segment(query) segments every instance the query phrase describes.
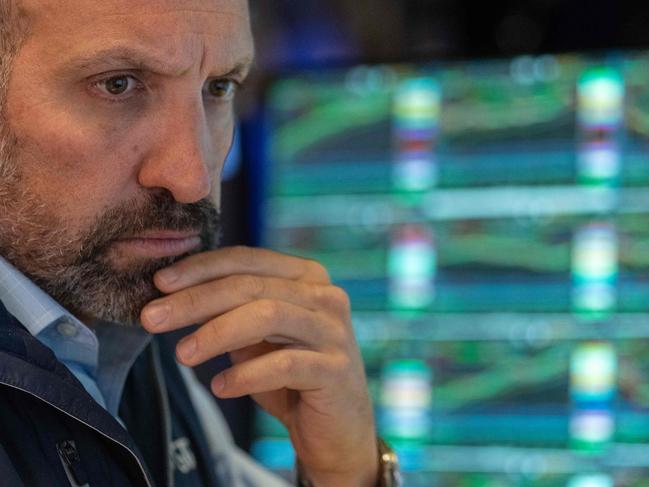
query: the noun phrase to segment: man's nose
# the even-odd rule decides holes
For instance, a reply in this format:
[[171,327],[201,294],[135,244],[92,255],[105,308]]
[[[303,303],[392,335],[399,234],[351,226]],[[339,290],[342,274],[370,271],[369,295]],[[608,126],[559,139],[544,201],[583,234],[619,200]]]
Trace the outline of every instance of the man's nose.
[[162,188],[170,191],[177,202],[187,204],[197,202],[209,196],[212,188],[212,180],[215,170],[210,143],[210,139],[203,107],[201,102],[193,102],[169,109],[163,119],[157,121],[156,126],[161,128],[160,132],[152,135],[155,142],[139,168],[138,181],[141,186],[148,188]]

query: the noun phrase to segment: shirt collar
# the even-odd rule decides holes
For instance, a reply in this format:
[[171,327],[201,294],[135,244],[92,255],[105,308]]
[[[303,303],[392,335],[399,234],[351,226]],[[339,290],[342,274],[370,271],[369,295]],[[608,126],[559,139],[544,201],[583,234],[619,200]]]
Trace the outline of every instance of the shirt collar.
[[8,262],[0,256],[0,300],[11,314],[34,336],[38,335],[54,323],[64,318],[68,319],[74,324],[82,325],[76,318],[69,313],[52,298]]
[[126,377],[134,362],[152,338],[143,328],[122,326],[114,323],[98,322],[95,333],[75,317],[6,260],[0,257],[0,299],[9,312],[13,316],[34,336],[53,351],[58,360],[65,364],[82,382],[96,400],[116,416]]
[[63,362],[75,362],[87,368],[89,372],[95,373],[98,362],[98,353],[99,347],[96,335],[87,327],[6,260],[0,256],[0,300],[11,314],[36,338],[53,350],[58,359]]

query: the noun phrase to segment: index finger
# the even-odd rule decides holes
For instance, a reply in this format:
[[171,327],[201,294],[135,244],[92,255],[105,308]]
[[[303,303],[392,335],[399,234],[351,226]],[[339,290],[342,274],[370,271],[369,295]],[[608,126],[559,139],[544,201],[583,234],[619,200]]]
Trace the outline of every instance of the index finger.
[[241,274],[283,278],[291,280],[297,280],[315,284],[330,284],[329,274],[322,265],[312,260],[296,257],[265,249],[238,246],[216,250],[190,256],[159,272],[154,277],[154,283],[163,293],[172,293],[190,286],[194,286],[232,275]]

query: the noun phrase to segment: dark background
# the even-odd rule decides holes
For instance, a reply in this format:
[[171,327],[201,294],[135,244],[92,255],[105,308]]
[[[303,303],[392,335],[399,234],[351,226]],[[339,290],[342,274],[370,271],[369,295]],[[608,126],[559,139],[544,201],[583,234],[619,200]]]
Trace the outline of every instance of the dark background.
[[[256,203],[259,199],[258,156],[262,149],[258,118],[263,97],[263,88],[274,73],[288,68],[313,67],[358,63],[501,57],[516,55],[649,47],[649,2],[586,0],[521,0],[500,2],[459,0],[251,0],[253,23],[257,47],[257,66],[239,99],[240,133],[242,140],[242,167],[231,179],[223,183],[224,245],[258,245],[258,221],[255,217]],[[240,446],[248,450],[251,440],[253,407],[249,399],[219,401]],[[227,358],[222,358],[199,369],[199,375],[207,384],[212,375],[227,365]]]
[[366,60],[398,60],[404,58],[508,56],[513,54],[644,46],[648,40],[649,4],[642,2],[587,0],[562,1],[558,0],[479,1],[451,0],[252,0],[254,28],[257,34],[260,66],[266,68],[280,65],[315,64],[347,58]]

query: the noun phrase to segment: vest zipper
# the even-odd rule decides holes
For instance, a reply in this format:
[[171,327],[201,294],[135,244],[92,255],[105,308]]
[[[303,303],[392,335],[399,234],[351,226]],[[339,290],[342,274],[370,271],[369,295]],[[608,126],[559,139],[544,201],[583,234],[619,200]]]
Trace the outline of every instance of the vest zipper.
[[56,445],[58,454],[64,468],[64,470],[72,487],[89,487],[87,476],[83,470],[75,442],[70,440],[61,442]]
[[154,374],[155,385],[158,393],[162,414],[162,424],[165,440],[165,462],[167,474],[167,487],[175,487],[175,476],[174,465],[171,460],[172,431],[170,407],[166,383],[160,360],[158,343],[152,340],[151,347],[151,361]]
[[142,475],[146,483],[147,487],[154,487],[148,476],[140,460],[132,450],[122,443],[82,420],[31,392],[22,388],[0,381],[0,384],[27,394],[32,397],[54,408],[69,417],[89,428],[98,433],[103,437],[118,445],[127,451],[136,461]]

